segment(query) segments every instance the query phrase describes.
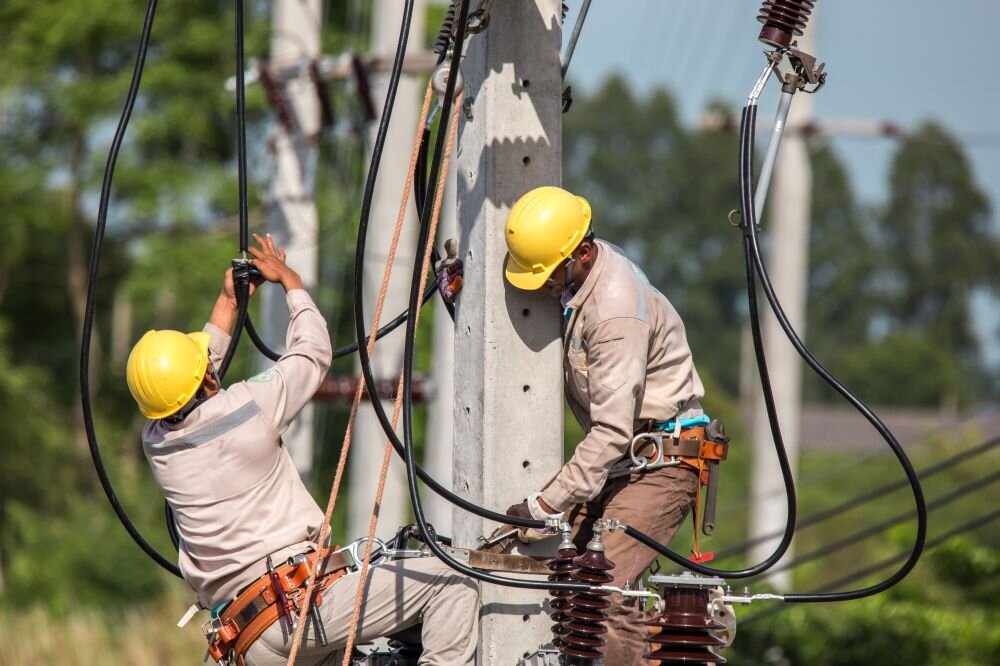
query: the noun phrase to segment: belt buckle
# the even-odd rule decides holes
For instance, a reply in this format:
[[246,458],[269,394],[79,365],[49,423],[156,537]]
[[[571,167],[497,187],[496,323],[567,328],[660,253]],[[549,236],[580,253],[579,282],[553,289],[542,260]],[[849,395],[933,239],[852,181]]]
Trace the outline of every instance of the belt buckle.
[[212,618],[201,626],[201,630],[206,637],[214,637],[223,626],[223,622],[220,616]]

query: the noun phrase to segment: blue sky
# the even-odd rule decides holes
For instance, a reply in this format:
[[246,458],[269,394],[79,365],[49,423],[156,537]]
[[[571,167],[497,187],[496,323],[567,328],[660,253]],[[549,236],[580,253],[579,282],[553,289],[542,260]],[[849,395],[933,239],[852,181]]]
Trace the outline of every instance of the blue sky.
[[[815,30],[816,52],[831,74],[826,88],[812,100],[817,118],[855,118],[892,120],[907,128],[929,117],[938,120],[964,141],[981,185],[988,190],[994,202],[1000,202],[1000,73],[994,69],[999,57],[995,32],[1000,23],[1000,3],[996,0],[950,0],[944,4],[914,0],[820,0],[811,30]],[[613,71],[623,72],[636,88],[665,84],[679,98],[683,118],[692,124],[710,99],[721,98],[740,108],[763,64],[762,45],[756,39],[760,25],[755,19],[760,3],[755,0],[595,0],[571,66],[570,78],[583,90],[590,90]],[[863,200],[878,201],[884,197],[887,170],[893,147],[891,140],[844,138],[834,140],[838,150],[850,167],[856,192]],[[761,118],[774,114],[776,88],[770,85],[761,103]],[[570,30],[581,2],[571,0],[566,32]]]
[[[815,51],[830,73],[826,88],[814,97],[814,115],[820,119],[873,119],[893,121],[905,129],[933,118],[961,140],[972,163],[978,184],[987,192],[992,202],[994,227],[1000,232],[1000,78],[996,31],[1000,23],[1000,0],[951,0],[933,3],[925,0],[820,0],[810,29],[815,31]],[[590,91],[612,72],[622,72],[636,90],[659,85],[667,86],[678,100],[683,120],[693,125],[709,100],[722,99],[740,109],[764,61],[755,17],[762,3],[756,0],[594,0],[572,62],[569,77],[580,91]],[[888,169],[895,144],[889,139],[833,138],[833,145],[847,166],[856,195],[865,203],[881,203],[886,197]],[[978,330],[993,361],[1000,360],[1000,308],[984,300],[977,304]],[[773,117],[778,92],[772,81],[760,103],[762,119]],[[571,0],[565,28],[567,40],[581,2]]]

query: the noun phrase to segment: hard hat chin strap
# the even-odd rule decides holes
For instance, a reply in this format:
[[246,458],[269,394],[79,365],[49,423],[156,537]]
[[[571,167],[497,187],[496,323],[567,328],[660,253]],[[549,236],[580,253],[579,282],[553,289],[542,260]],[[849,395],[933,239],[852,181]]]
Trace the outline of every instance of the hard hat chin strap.
[[564,293],[575,294],[576,290],[576,284],[572,277],[572,264],[577,260],[571,255],[565,263],[563,268],[564,272]]

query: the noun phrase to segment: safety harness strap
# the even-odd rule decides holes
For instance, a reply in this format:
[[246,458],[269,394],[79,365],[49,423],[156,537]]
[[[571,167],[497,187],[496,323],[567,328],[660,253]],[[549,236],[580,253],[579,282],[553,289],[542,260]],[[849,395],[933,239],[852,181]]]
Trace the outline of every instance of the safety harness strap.
[[321,570],[317,577],[317,590],[313,604],[321,604],[321,592],[354,567],[354,559],[349,552],[326,549],[320,555],[314,552],[276,568],[275,572],[282,588],[282,593],[277,593],[270,572],[266,573],[244,589],[219,615],[201,627],[209,640],[208,653],[217,662],[224,664],[241,663],[245,653],[257,638],[286,612],[277,601],[283,596],[289,604],[298,608],[311,572],[317,565],[318,559]]

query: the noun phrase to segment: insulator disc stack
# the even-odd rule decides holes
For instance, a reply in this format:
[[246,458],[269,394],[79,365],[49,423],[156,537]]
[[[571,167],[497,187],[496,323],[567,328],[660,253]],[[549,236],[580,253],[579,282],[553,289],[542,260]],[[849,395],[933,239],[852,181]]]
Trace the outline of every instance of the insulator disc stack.
[[454,25],[456,17],[457,5],[453,2],[449,5],[433,47],[433,52],[439,55],[446,54],[454,32]]
[[[584,592],[579,592],[573,595],[565,612],[566,618],[563,624],[564,631],[561,640],[560,652],[567,657],[567,664],[578,664],[601,663],[606,642],[603,636],[608,630],[606,624],[608,616],[606,611],[612,603],[607,597],[612,593],[605,591],[591,590]],[[587,552],[573,560],[577,569],[575,576],[576,580],[594,586],[607,585],[614,579],[608,572],[616,566],[606,558],[601,542],[597,542],[599,549],[592,549],[594,540],[588,546]]]
[[[573,582],[577,567],[574,562],[578,553],[570,540],[562,543],[556,557],[551,560],[547,566],[554,572],[548,576],[548,580],[555,582]],[[553,646],[558,649],[562,644],[562,636],[567,630],[562,624],[568,619],[565,611],[571,606],[572,591],[550,591],[552,599],[550,603],[553,634]]]
[[725,625],[713,619],[709,611],[709,591],[705,588],[673,587],[664,591],[664,612],[660,614],[649,614],[645,623],[650,651],[647,661],[658,666],[703,666],[726,663],[726,659],[714,652],[713,648],[723,647],[726,642],[711,632],[725,629]]
[[764,24],[758,38],[763,43],[780,48],[789,48],[794,37],[802,35],[811,14],[816,4],[816,0],[765,0],[757,17],[758,21]]

